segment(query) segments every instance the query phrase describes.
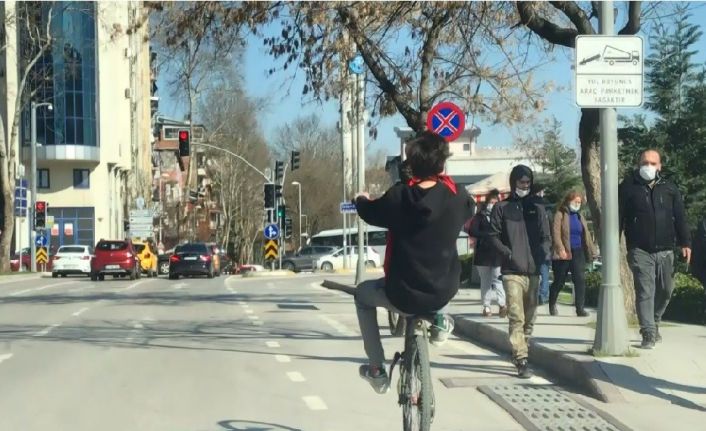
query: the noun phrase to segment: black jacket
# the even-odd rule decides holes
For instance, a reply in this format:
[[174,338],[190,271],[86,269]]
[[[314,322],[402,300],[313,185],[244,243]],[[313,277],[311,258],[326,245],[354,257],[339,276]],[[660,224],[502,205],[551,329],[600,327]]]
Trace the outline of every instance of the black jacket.
[[479,266],[500,267],[504,261],[503,257],[493,246],[489,237],[491,233],[490,214],[487,210],[482,210],[471,219],[467,233],[471,236],[476,238],[476,243],[474,253],[474,265]]
[[527,275],[539,275],[540,264],[551,259],[551,234],[547,215],[541,200],[533,196],[520,198],[513,193],[509,198],[496,204],[491,214],[491,233],[490,238],[495,249],[504,257],[502,267],[502,274]]
[[625,233],[628,250],[638,248],[650,253],[667,250],[671,250],[677,245],[681,247],[690,247],[690,236],[681,194],[674,184],[660,177],[652,188],[639,175],[638,171],[634,171],[631,175],[624,179],[619,188],[619,209],[620,231]]
[[392,236],[392,250],[389,254],[389,267],[386,276],[385,291],[390,302],[402,312],[412,314],[423,314],[439,310],[451,300],[458,291],[460,279],[460,264],[457,253],[456,242],[464,222],[474,213],[474,202],[461,186],[455,194],[442,182],[428,189],[400,184],[391,187],[381,198],[374,200],[359,197],[355,202],[359,216],[369,224],[387,228]]

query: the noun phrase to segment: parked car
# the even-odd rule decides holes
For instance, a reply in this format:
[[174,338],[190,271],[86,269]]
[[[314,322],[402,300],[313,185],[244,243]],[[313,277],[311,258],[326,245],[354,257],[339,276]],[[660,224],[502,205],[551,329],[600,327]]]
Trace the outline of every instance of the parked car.
[[169,275],[169,266],[170,264],[169,260],[171,256],[174,252],[174,248],[169,250],[167,250],[162,254],[158,255],[158,271],[159,275]]
[[133,244],[141,265],[141,271],[149,277],[156,277],[158,274],[158,259],[157,254],[151,242],[134,241]]
[[336,247],[330,246],[309,246],[303,248],[297,252],[292,254],[283,256],[282,269],[298,272],[301,271],[311,271],[315,269],[317,261],[320,257],[331,254],[336,251]]
[[52,277],[57,278],[58,276],[65,277],[70,274],[91,276],[91,261],[93,257],[93,251],[92,247],[83,245],[66,245],[59,248],[57,252],[52,258]]
[[139,278],[141,273],[140,266],[140,262],[133,244],[130,240],[100,240],[95,247],[94,256],[91,262],[91,281],[104,280],[105,275],[121,276],[123,277],[128,276],[132,280]]
[[169,279],[177,279],[181,276],[190,275],[205,275],[209,278],[215,277],[215,269],[213,263],[213,255],[212,248],[204,243],[186,243],[176,247],[174,252],[170,258]]
[[[330,271],[343,268],[344,254],[344,249],[341,247],[332,253],[321,257],[317,260],[316,268],[326,271]],[[366,249],[366,267],[372,268],[381,266],[381,260],[380,256],[373,248],[368,246]],[[351,266],[355,266],[358,258],[357,255],[357,246],[350,246],[348,247],[350,258]]]
[[[30,248],[22,248],[22,268],[24,272],[30,271],[31,265]],[[19,253],[15,252],[11,253],[10,260],[10,269],[13,273],[19,271],[20,266],[20,262]],[[48,257],[49,259],[46,265],[45,272],[51,272],[52,268],[52,259],[53,255],[50,253]],[[41,270],[40,265],[37,266],[38,271]]]

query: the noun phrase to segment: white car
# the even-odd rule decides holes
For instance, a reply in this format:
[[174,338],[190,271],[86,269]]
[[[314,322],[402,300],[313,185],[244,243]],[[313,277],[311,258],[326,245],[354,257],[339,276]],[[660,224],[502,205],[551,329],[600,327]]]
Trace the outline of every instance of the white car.
[[[344,248],[340,248],[330,254],[326,255],[319,258],[316,263],[316,268],[326,271],[330,271],[343,268],[344,256]],[[371,247],[365,247],[366,253],[365,259],[366,267],[371,268],[380,267],[382,263],[380,255]],[[357,250],[357,246],[348,246],[349,251],[351,268],[355,268],[358,259]]]
[[52,264],[52,277],[57,278],[60,274],[63,278],[70,274],[85,275],[90,277],[91,269],[91,260],[93,256],[93,252],[92,247],[83,245],[68,245],[66,246],[61,246],[53,257]]

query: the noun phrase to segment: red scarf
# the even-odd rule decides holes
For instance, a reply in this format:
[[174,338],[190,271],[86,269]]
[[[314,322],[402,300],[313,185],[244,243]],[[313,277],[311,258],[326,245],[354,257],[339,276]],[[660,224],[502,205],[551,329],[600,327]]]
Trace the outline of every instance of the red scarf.
[[449,189],[453,194],[457,194],[457,188],[456,184],[451,177],[445,174],[439,174],[429,178],[424,179],[420,179],[414,176],[408,183],[409,186],[413,186],[427,180],[432,181],[436,181],[440,182],[449,188]]

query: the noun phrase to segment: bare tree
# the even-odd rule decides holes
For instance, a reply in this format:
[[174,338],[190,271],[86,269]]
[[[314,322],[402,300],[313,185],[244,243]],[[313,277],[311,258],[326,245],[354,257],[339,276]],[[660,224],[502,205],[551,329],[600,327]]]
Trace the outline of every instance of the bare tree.
[[[17,154],[21,113],[28,105],[34,89],[29,87],[29,83],[37,80],[37,74],[46,73],[42,70],[35,70],[35,66],[39,61],[52,46],[53,40],[50,30],[54,12],[53,7],[49,7],[45,23],[41,18],[41,13],[37,14],[37,9],[42,7],[34,2],[16,3],[16,14],[6,13],[6,8],[1,9],[4,15],[1,21],[3,27],[1,31],[0,50],[6,51],[8,42],[7,35],[11,32],[15,32],[21,35],[18,43],[22,45],[17,49],[20,66],[16,92],[14,87],[3,97],[13,97],[14,111],[4,113],[0,119],[0,183],[3,203],[2,212],[4,222],[0,234],[0,272],[10,271],[10,258],[11,241],[14,229],[14,194],[15,168],[17,161]],[[7,126],[10,120],[9,137],[5,142]],[[18,24],[23,27],[18,29]]]

